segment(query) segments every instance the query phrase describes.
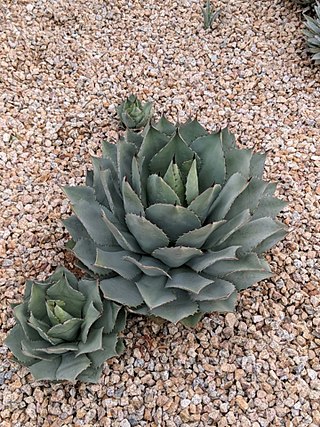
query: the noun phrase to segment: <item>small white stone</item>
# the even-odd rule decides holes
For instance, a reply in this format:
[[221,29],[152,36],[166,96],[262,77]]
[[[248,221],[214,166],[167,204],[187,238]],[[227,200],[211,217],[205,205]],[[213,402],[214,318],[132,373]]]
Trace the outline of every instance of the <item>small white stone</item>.
[[182,399],[180,403],[180,406],[183,408],[185,408],[189,406],[191,402],[191,400],[189,399]]
[[5,142],[5,143],[10,141],[11,135],[8,133],[4,133],[3,136],[3,142]]
[[127,419],[123,419],[120,424],[120,427],[129,427],[131,426],[129,421]]

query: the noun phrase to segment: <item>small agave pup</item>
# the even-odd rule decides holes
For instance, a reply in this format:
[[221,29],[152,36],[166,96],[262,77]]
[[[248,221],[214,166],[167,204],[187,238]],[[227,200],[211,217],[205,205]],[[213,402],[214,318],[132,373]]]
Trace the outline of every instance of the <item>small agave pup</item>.
[[190,325],[194,324],[206,313],[232,311],[236,302],[237,292],[271,275],[270,268],[261,254],[286,235],[285,227],[274,218],[286,203],[273,196],[277,185],[262,180],[265,155],[256,153],[249,149],[237,149],[233,135],[226,129],[210,134],[195,120],[179,126],[175,126],[163,117],[158,123],[149,125],[140,135],[130,132],[116,144],[103,143],[103,158],[92,158],[93,171],[88,173],[86,186],[67,187],[63,190],[71,201],[74,214],[64,222],[73,238],[69,245],[84,267],[104,279],[99,283],[106,299],[126,305],[132,311]]
[[125,327],[125,312],[119,305],[107,300],[102,301],[97,281],[89,280],[77,280],[73,274],[64,268],[58,268],[52,276],[45,282],[30,281],[26,282],[26,289],[23,303],[15,306],[14,312],[17,322],[16,326],[10,331],[5,343],[10,349],[19,363],[28,367],[35,379],[57,381],[61,380],[97,382],[101,374],[103,364],[106,359],[120,354],[123,350],[123,342],[118,337],[118,333]]
[[130,129],[134,130],[138,130],[144,127],[151,118],[152,110],[152,103],[150,102],[143,104],[141,102],[135,95],[131,95],[117,108],[117,112],[120,120],[124,127]]

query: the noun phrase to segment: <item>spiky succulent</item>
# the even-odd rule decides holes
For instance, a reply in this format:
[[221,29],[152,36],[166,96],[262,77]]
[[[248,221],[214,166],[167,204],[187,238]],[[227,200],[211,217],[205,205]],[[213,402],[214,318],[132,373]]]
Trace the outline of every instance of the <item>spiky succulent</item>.
[[298,5],[306,6],[310,6],[314,4],[316,0],[294,0],[294,2],[300,4]]
[[249,149],[236,149],[233,135],[226,129],[210,134],[195,120],[176,127],[163,117],[158,123],[149,125],[142,134],[127,132],[126,137],[115,144],[103,142],[103,158],[92,157],[93,171],[88,173],[86,186],[68,187],[63,189],[71,202],[75,214],[64,222],[72,237],[71,248],[82,264],[93,273],[104,277],[99,284],[106,298],[122,304],[139,313],[158,316],[176,323],[181,320],[186,324],[194,324],[205,312],[232,311],[235,305],[237,292],[271,275],[270,268],[260,255],[287,234],[283,225],[274,219],[285,203],[273,196],[276,185],[262,180],[265,155],[254,153]]
[[151,117],[152,111],[152,103],[150,102],[143,104],[141,102],[135,95],[130,95],[126,100],[117,107],[118,116],[121,122],[124,126],[126,128],[134,130],[138,130],[144,127],[147,123]]
[[211,1],[209,0],[207,0],[204,6],[203,7],[202,11],[204,23],[204,28],[207,29],[211,28],[213,23],[220,13],[220,10],[218,10],[214,11],[214,9],[211,5]]
[[78,282],[75,276],[65,268],[59,268],[45,282],[27,281],[23,304],[15,305],[14,312],[17,323],[10,332],[5,342],[12,352],[18,362],[28,367],[35,379],[58,381],[63,380],[97,382],[102,371],[102,366],[105,360],[121,353],[123,349],[123,342],[118,338],[118,334],[125,326],[125,311],[119,305],[101,298],[97,280],[82,280]]
[[304,30],[304,34],[306,38],[308,49],[313,55],[312,58],[316,64],[320,64],[320,4],[318,1],[314,7],[315,17],[313,18],[309,16],[305,15],[306,20],[305,23],[306,29]]

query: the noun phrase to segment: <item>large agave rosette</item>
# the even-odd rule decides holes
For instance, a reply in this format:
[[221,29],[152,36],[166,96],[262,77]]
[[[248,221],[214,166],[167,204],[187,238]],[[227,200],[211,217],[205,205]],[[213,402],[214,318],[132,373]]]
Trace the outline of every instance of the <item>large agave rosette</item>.
[[123,349],[123,342],[118,338],[118,334],[125,326],[125,311],[119,305],[101,298],[97,280],[77,280],[73,274],[64,268],[59,268],[45,282],[27,281],[23,304],[15,305],[14,312],[17,323],[10,332],[5,342],[12,352],[18,362],[28,367],[34,378],[38,380],[46,380],[58,381],[63,380],[97,382],[100,376],[105,360],[121,353]]
[[103,143],[103,158],[92,158],[93,171],[88,173],[86,186],[66,187],[65,191],[72,204],[74,215],[66,220],[65,224],[72,236],[71,247],[83,266],[95,274],[103,277],[100,283],[105,298],[123,304],[133,311],[144,314],[158,316],[173,322],[182,321],[186,324],[194,324],[204,313],[230,311],[234,309],[237,292],[271,275],[270,268],[260,255],[285,235],[284,226],[274,219],[285,203],[273,196],[276,185],[262,180],[265,156],[248,150],[236,148],[233,135],[226,129],[210,134],[195,120],[176,127],[163,117],[158,123],[149,125],[141,135],[130,132],[116,144]]

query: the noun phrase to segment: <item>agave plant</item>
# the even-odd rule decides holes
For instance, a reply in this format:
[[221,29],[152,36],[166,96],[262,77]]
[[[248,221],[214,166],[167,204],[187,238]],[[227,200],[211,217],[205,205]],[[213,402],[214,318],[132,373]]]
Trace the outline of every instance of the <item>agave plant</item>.
[[118,334],[125,326],[125,312],[119,305],[101,298],[97,282],[92,280],[77,280],[73,274],[64,268],[58,268],[46,282],[27,281],[23,304],[15,305],[14,312],[17,323],[10,332],[5,342],[12,352],[16,361],[28,367],[36,380],[77,380],[89,382],[97,382],[102,371],[102,366],[105,360],[121,353],[123,349],[123,342],[118,338]]
[[314,18],[305,15],[306,20],[305,23],[306,29],[304,30],[304,34],[306,37],[308,49],[313,55],[312,58],[316,64],[320,64],[320,4],[318,1],[314,7],[315,16]]
[[150,102],[143,104],[141,102],[135,95],[130,95],[126,100],[117,107],[118,116],[121,122],[124,126],[126,128],[134,130],[138,130],[144,127],[147,123],[151,117],[152,111],[152,103]]
[[213,23],[220,13],[220,10],[218,10],[214,11],[213,6],[212,8],[210,0],[207,0],[202,10],[203,17],[204,23],[204,28],[207,29],[211,28]]
[[162,116],[159,122],[150,125],[140,134],[127,132],[126,137],[115,144],[103,142],[103,158],[92,157],[93,169],[87,176],[86,186],[66,187],[64,191],[71,202],[74,214],[64,222],[72,237],[70,247],[81,262],[82,267],[102,277],[100,286],[106,298],[125,305],[132,311],[190,325],[195,324],[205,313],[219,311],[232,311],[235,305],[237,292],[271,275],[270,268],[261,254],[286,235],[285,227],[274,218],[285,204],[273,195],[277,185],[262,180],[265,155],[236,147],[233,135],[226,129],[210,134],[195,120],[176,127]]

